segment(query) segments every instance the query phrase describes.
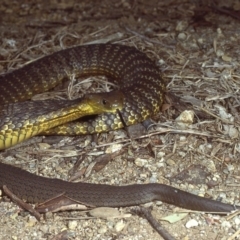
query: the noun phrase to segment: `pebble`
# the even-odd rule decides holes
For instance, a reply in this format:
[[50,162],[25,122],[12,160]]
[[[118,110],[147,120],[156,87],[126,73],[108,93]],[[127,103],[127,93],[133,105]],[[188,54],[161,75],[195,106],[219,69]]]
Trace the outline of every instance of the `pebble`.
[[224,174],[229,174],[229,172],[227,168],[226,168],[222,170]]
[[71,220],[73,221],[69,221],[68,224],[68,228],[72,230],[75,230],[78,225],[78,222],[75,220]]
[[161,158],[165,156],[167,154],[165,152],[159,151],[157,154],[157,158]]
[[228,164],[227,167],[228,171],[230,172],[234,170],[234,166],[230,164]]
[[236,151],[240,153],[240,143],[236,143],[235,147]]
[[140,158],[136,158],[135,160],[135,164],[140,167],[146,166],[148,164],[148,160]]
[[31,227],[35,226],[38,222],[36,218],[32,216],[30,216],[28,221],[26,225],[26,227]]
[[121,214],[118,209],[107,207],[97,207],[99,208],[95,208],[89,211],[89,214],[94,217],[99,218],[107,219],[109,218],[120,217],[121,215]]
[[184,33],[179,33],[178,35],[178,39],[181,40],[185,40],[187,37],[188,36]]
[[104,226],[103,226],[98,229],[98,233],[101,234],[103,234],[107,232],[107,228],[105,224]]
[[239,134],[239,133],[238,129],[232,126],[228,126],[226,127],[225,128],[225,129],[229,136],[233,139],[234,139],[238,138]]
[[106,150],[106,153],[113,153],[117,151],[121,150],[123,145],[121,144],[114,144],[110,145]]
[[186,228],[190,228],[198,226],[198,222],[194,219],[189,220],[186,224]]
[[221,50],[219,48],[216,52],[216,54],[218,57],[222,57],[224,54],[225,53]]
[[187,153],[182,151],[179,151],[179,156],[184,157],[185,157]]
[[217,28],[217,33],[220,35],[222,35],[222,29],[221,28]]
[[158,168],[163,168],[161,167],[165,168],[166,166],[166,162],[160,162],[156,164]]
[[156,183],[158,178],[157,179],[157,174],[152,173],[152,175],[149,180],[150,183]]
[[49,232],[49,226],[48,225],[44,225],[42,226],[41,226],[40,230],[45,234]]
[[171,166],[175,165],[175,161],[171,159],[169,159],[166,161],[167,165]]
[[231,228],[231,225],[229,221],[223,221],[221,224],[222,227],[227,228]]
[[145,173],[141,173],[140,176],[141,179],[145,179],[149,176]]
[[231,158],[227,156],[227,157],[224,158],[224,162],[228,163],[229,162],[231,161]]
[[203,165],[207,167],[207,169],[213,173],[217,171],[216,166],[214,161],[212,160],[206,159],[208,160],[204,160],[203,163]]
[[175,120],[176,126],[180,129],[186,129],[193,123],[194,117],[194,111],[190,110],[186,110],[182,112]]
[[204,42],[203,38],[200,38],[196,41],[200,44],[203,44]]
[[231,62],[232,60],[233,59],[229,56],[224,54],[222,57],[223,60],[227,62]]
[[180,136],[179,141],[184,142],[186,141],[186,136]]
[[42,150],[48,149],[52,146],[50,144],[46,143],[38,143],[38,145],[41,151]]
[[163,204],[163,202],[159,201],[157,201],[155,202],[156,206],[162,206]]
[[226,199],[227,198],[226,193],[222,192],[219,194],[219,197],[222,199]]
[[234,218],[234,221],[237,226],[240,226],[240,216],[239,218],[238,216]]
[[121,220],[117,222],[115,226],[115,228],[116,232],[119,232],[123,230],[125,226],[125,224],[123,220]]

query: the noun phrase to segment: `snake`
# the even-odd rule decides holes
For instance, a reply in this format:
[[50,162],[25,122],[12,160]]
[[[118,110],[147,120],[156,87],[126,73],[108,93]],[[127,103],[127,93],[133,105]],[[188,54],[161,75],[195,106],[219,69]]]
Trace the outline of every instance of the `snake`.
[[[165,86],[160,69],[146,54],[133,47],[117,44],[95,44],[77,46],[56,52],[36,60],[14,71],[1,75],[0,80],[0,101],[3,105],[1,118],[0,145],[2,150],[37,134],[45,132],[51,134],[59,133],[66,134],[88,134],[113,130],[144,121],[159,112],[163,102]],[[134,184],[119,186],[104,184],[97,184],[82,182],[70,182],[58,179],[39,176],[14,166],[0,162],[0,188],[6,187],[18,197],[30,203],[40,203],[48,200],[63,193],[68,197],[89,206],[125,207],[137,205],[157,200],[178,206],[183,208],[201,211],[208,211],[222,213],[227,213],[240,207],[195,195],[168,185],[156,183],[140,184]],[[41,112],[41,104],[32,108],[36,110],[27,115],[25,110],[31,108],[27,100],[38,93],[50,90],[73,74],[80,77],[91,75],[105,75],[119,87],[103,96],[96,95],[96,101],[100,101],[106,108],[100,105],[99,112],[90,111],[89,114],[94,114],[93,118],[71,122],[72,119],[61,121],[62,118],[68,118],[68,111],[72,112],[77,106],[90,103],[88,97],[73,102],[73,108],[68,104],[61,103],[60,110],[54,110],[56,103],[52,103],[53,109],[47,107],[50,112]],[[54,124],[49,127],[42,127],[48,124],[55,115]],[[88,114],[88,110],[81,112],[84,108],[80,107],[80,116]],[[13,111],[20,108],[15,121],[15,114],[11,115]],[[105,104],[114,100],[116,96],[116,104]],[[65,115],[59,114],[58,111],[63,111]],[[112,94],[113,98],[108,98],[108,94]],[[42,118],[46,121],[41,125]],[[33,117],[38,112],[39,116]],[[17,122],[23,119],[21,124]]]

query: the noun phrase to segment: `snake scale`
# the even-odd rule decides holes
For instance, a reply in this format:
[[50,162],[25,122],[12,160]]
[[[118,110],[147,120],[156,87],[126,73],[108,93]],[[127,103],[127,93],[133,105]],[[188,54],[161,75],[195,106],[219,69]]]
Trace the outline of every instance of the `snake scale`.
[[[8,104],[29,99],[33,95],[50,89],[54,87],[65,78],[72,74],[81,76],[90,75],[105,75],[111,78],[112,81],[119,86],[120,91],[123,95],[123,107],[120,111],[122,119],[116,113],[103,113],[88,122],[81,122],[76,125],[72,123],[48,130],[47,133],[66,132],[69,134],[82,133],[84,134],[89,133],[107,131],[123,127],[122,120],[128,125],[145,120],[158,112],[162,104],[164,92],[164,83],[161,77],[161,73],[157,66],[143,53],[132,47],[114,44],[97,44],[95,45],[89,45],[79,46],[57,52],[42,58],[14,71],[1,76],[0,79],[0,99],[1,103]],[[86,205],[97,206],[106,206],[115,207],[136,205],[156,200],[158,200],[188,209],[203,211],[224,212],[228,212],[239,207],[200,197],[180,190],[167,185],[154,183],[146,184],[136,184],[124,186],[115,186],[100,184],[93,184],[80,182],[76,183],[64,181],[59,179],[51,179],[35,175],[26,171],[4,163],[0,163],[0,185],[1,189],[5,185],[15,194],[19,197],[31,203],[37,203],[45,201],[63,193],[67,196]],[[1,131],[2,137],[5,137],[4,129]],[[114,94],[119,95],[118,89]]]

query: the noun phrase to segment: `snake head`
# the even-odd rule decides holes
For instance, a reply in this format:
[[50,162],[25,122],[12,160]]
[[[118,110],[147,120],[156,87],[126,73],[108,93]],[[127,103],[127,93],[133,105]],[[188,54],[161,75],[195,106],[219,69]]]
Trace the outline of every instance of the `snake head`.
[[93,110],[95,114],[98,114],[106,112],[111,112],[113,113],[117,111],[117,110],[121,110],[123,107],[124,101],[124,97],[123,93],[119,90],[114,91],[105,93],[93,93],[89,94],[84,97],[85,103],[87,103]]

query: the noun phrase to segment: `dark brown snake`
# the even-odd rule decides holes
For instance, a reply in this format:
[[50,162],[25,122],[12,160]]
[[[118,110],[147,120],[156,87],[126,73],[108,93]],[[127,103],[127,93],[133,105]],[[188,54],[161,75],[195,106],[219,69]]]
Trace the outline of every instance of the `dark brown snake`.
[[[54,53],[25,66],[20,69],[4,75],[0,79],[0,99],[1,103],[8,104],[12,102],[23,101],[30,98],[35,94],[43,91],[47,91],[55,86],[63,79],[68,77],[71,72],[77,75],[106,75],[113,78],[113,82],[117,84],[124,95],[124,107],[120,112],[125,123],[128,125],[138,122],[150,117],[158,111],[162,103],[164,91],[164,86],[159,69],[155,65],[146,55],[131,47],[107,44],[101,44],[97,45],[89,45],[76,47]],[[82,182],[77,183],[69,182],[58,179],[51,179],[35,175],[10,165],[0,163],[0,187],[7,186],[9,190],[21,198],[32,203],[37,203],[45,201],[63,193],[67,196],[86,205],[116,207],[137,205],[155,200],[158,200],[188,209],[203,211],[222,212],[229,212],[239,207],[200,197],[194,195],[166,185],[154,183],[150,184],[137,184],[125,186],[115,186],[99,184],[82,183]],[[105,131],[122,127],[122,122],[118,115],[111,113],[106,113],[99,116],[90,122],[84,123],[80,123],[77,127],[69,126],[64,126],[63,130],[70,129],[68,134],[73,134],[73,130],[79,133],[89,133]],[[61,131],[61,127],[55,131]]]

